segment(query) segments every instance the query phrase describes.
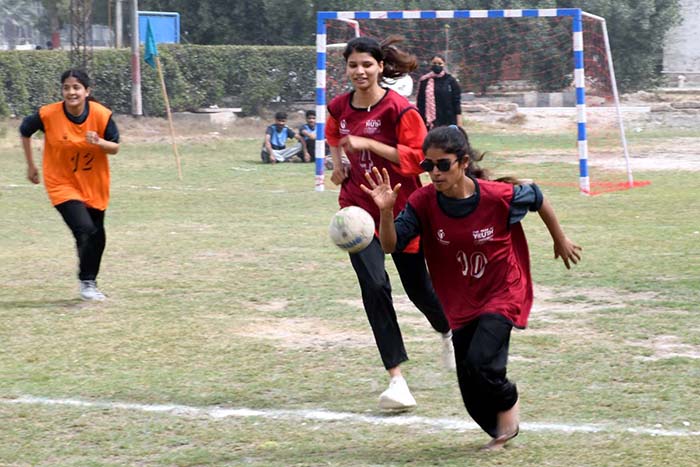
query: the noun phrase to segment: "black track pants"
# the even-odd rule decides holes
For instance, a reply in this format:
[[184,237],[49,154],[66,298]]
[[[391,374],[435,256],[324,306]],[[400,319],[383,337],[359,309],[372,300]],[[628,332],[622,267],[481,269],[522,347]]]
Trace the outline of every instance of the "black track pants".
[[106,237],[104,227],[104,219],[105,211],[87,207],[82,201],[70,200],[55,206],[72,232],[75,238],[79,263],[79,270],[78,279],[83,280],[95,280],[99,272],[101,260],[106,243]]

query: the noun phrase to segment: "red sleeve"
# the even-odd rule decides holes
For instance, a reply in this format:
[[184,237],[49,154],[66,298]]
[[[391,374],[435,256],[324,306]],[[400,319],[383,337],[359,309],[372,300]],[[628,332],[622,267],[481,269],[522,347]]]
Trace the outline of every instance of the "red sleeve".
[[422,147],[423,142],[427,134],[427,130],[422,118],[416,109],[411,108],[402,115],[399,122],[398,131],[398,141],[397,148],[399,155],[399,172],[403,175],[417,175],[423,172],[419,165],[424,158]]
[[336,119],[330,115],[330,112],[327,117],[325,128],[325,138],[327,142],[330,146],[338,147],[340,144],[339,142],[341,138],[339,131],[339,125]]

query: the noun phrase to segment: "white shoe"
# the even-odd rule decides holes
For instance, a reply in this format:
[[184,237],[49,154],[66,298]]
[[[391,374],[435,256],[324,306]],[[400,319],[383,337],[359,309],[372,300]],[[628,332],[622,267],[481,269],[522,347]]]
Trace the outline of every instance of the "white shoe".
[[97,290],[96,281],[92,280],[80,280],[80,295],[83,300],[90,301],[101,301],[105,300],[105,296],[98,288]]
[[379,408],[385,410],[405,410],[410,409],[416,406],[416,402],[410,391],[404,378],[400,376],[396,376],[391,379],[389,387],[379,396]]
[[442,347],[441,360],[443,365],[445,369],[450,370],[456,370],[456,364],[453,344],[452,339],[452,332],[451,330],[446,333],[442,334],[441,338],[442,340]]

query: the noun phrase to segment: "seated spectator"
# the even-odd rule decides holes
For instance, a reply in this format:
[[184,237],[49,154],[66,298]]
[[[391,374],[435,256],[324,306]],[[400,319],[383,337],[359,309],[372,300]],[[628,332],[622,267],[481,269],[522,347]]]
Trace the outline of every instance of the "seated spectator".
[[[304,140],[305,142],[306,148],[310,155],[310,161],[315,161],[316,157],[316,112],[313,110],[309,110],[305,112],[306,123],[299,128],[299,132]],[[330,152],[328,145],[326,143],[324,157],[329,156]]]
[[[310,156],[303,137],[295,132],[286,125],[288,115],[284,112],[277,112],[275,115],[275,123],[267,127],[264,141],[261,153],[261,158],[264,163],[288,162],[293,160],[302,161],[310,161]],[[287,140],[296,138],[299,142],[287,148]]]

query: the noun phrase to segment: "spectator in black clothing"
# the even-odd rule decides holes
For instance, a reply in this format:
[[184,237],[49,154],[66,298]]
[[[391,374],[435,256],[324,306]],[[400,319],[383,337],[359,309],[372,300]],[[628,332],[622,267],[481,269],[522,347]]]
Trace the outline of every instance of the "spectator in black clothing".
[[456,125],[462,127],[461,110],[461,89],[456,79],[445,70],[445,58],[437,54],[431,58],[431,71],[420,78],[417,99],[417,106],[429,130],[438,126]]

